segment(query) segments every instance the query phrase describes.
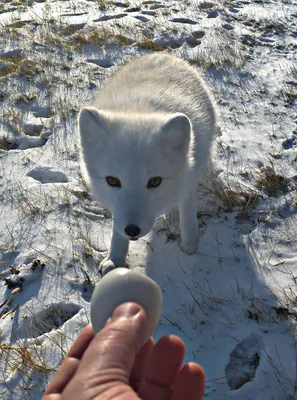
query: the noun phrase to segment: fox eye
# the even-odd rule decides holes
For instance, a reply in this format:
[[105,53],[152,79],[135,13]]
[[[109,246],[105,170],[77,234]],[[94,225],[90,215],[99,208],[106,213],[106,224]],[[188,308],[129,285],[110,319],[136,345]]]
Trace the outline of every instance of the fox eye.
[[121,183],[119,179],[115,177],[111,176],[108,176],[105,178],[109,186],[116,187],[121,187]]
[[160,177],[154,177],[149,179],[147,184],[147,188],[154,188],[158,187],[161,183],[162,182],[162,178]]

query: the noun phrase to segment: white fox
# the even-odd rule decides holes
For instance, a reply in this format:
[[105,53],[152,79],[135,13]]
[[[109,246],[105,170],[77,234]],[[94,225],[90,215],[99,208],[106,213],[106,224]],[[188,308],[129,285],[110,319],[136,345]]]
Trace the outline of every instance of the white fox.
[[111,211],[113,216],[113,228],[111,244],[107,257],[101,262],[101,270],[105,273],[114,268],[126,265],[126,257],[130,240],[135,240],[147,234],[152,228],[155,218],[177,207],[179,211],[181,236],[180,247],[187,254],[195,254],[199,241],[199,230],[197,218],[198,206],[196,196],[197,185],[203,178],[209,167],[211,149],[217,130],[216,109],[212,98],[196,70],[183,60],[168,54],[159,53],[139,57],[122,66],[105,84],[96,97],[93,106],[82,108],[78,116],[80,147],[80,156],[82,171],[94,198]]

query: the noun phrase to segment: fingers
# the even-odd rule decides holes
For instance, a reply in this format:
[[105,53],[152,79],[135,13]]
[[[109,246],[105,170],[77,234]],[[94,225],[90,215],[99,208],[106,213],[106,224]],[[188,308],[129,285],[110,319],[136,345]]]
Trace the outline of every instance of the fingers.
[[150,338],[142,347],[138,353],[135,360],[134,366],[133,366],[130,378],[130,384],[133,389],[137,392],[138,392],[142,382],[147,365],[151,352],[154,346],[154,342],[153,338]]
[[81,359],[82,356],[95,336],[92,326],[91,327],[91,323],[84,328],[82,330],[78,337],[71,347],[67,355],[69,357],[78,358],[76,359]]
[[[149,400],[151,399],[158,400],[168,399],[175,378],[181,367],[185,352],[185,347],[183,341],[175,335],[169,335],[161,338],[157,343],[152,351],[150,360],[149,360],[143,383],[139,391],[140,397],[144,400]],[[183,395],[181,398],[187,399]]]
[[46,396],[42,397],[42,400],[62,400],[61,397],[61,395],[59,394],[50,394],[48,395],[44,395]]
[[198,364],[194,363],[188,363],[180,370],[173,385],[173,391],[172,395],[171,400],[178,400],[182,399],[193,400],[201,400],[203,399],[205,383],[205,375],[203,369]]
[[72,378],[75,374],[78,368],[79,364],[79,360],[72,358],[67,357],[62,363],[58,371],[51,382],[46,391],[45,394],[62,393],[62,392],[68,383]]
[[202,368],[197,363],[189,363],[180,370],[185,352],[184,342],[178,337],[171,335],[161,338],[155,346],[152,337],[142,346],[146,331],[146,317],[143,309],[136,304],[126,303],[116,309],[112,317],[103,330],[95,337],[91,324],[85,327],[70,349],[66,357],[45,393],[43,400],[61,400],[61,395],[63,391],[63,399],[74,399],[87,400],[102,395],[111,398],[117,398],[133,400],[139,399],[135,392],[138,392],[143,400],[153,399],[158,400],[170,399],[175,400],[185,399],[190,400],[203,400],[205,375]]
[[94,337],[94,333],[91,325],[87,325],[81,332],[76,340],[71,347],[66,357],[57,372],[54,376],[47,389],[44,394],[62,393],[62,392],[77,370],[79,365],[79,360],[82,356],[87,348]]
[[145,340],[147,319],[144,310],[136,304],[132,303],[125,303],[116,309],[110,321],[106,325],[103,330],[96,335],[85,352],[82,358],[74,379],[70,382],[63,393],[66,399],[75,400],[83,387],[84,389],[84,396],[79,399],[95,398],[103,393],[111,398],[129,393],[129,399],[138,398],[131,388],[128,385],[131,372],[137,354]]

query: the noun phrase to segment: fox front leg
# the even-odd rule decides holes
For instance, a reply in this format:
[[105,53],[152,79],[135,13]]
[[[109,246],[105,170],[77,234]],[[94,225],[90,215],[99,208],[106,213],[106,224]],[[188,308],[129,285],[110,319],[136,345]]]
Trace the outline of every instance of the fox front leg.
[[181,233],[180,246],[183,252],[190,255],[195,253],[198,247],[200,238],[199,229],[197,217],[197,208],[198,210],[195,193],[193,191],[182,203],[179,207],[180,221],[180,227]]
[[112,238],[110,248],[107,256],[100,264],[99,268],[102,275],[104,275],[115,268],[122,267],[126,267],[126,257],[128,252],[129,244],[129,240],[120,235],[113,224]]

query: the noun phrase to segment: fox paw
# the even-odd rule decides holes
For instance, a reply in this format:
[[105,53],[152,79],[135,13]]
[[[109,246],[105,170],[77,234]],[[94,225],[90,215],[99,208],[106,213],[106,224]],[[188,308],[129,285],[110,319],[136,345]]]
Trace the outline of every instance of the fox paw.
[[178,209],[174,209],[167,213],[166,214],[166,220],[169,225],[176,225],[179,221],[179,213]]
[[192,243],[188,242],[187,243],[183,242],[180,243],[180,247],[183,252],[189,255],[195,254],[197,250],[198,246],[198,241],[196,241]]
[[99,270],[102,276],[106,275],[109,272],[116,268],[121,267],[126,267],[125,263],[116,261],[115,262],[110,259],[107,257],[103,259],[99,266]]

